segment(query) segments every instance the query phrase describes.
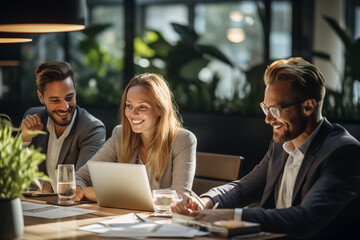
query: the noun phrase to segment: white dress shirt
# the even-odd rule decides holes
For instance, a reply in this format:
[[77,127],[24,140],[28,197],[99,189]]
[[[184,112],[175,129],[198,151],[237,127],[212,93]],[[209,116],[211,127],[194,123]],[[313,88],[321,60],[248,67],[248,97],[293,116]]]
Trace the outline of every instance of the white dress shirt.
[[72,127],[73,126],[76,115],[76,109],[70,123],[66,128],[62,135],[58,138],[57,137],[55,131],[54,123],[52,119],[48,117],[47,125],[47,129],[49,133],[47,152],[46,167],[49,178],[52,180],[51,184],[54,192],[56,193],[57,191],[57,167],[60,153],[63,143],[65,139],[69,134]]
[[294,148],[291,142],[286,142],[283,146],[284,149],[289,155],[286,162],[281,180],[278,183],[275,191],[276,201],[276,209],[286,208],[290,207],[292,202],[293,192],[296,179],[301,165],[304,157],[303,151],[299,148],[294,149]]
[[277,209],[287,208],[291,207],[292,203],[293,195],[294,188],[297,176],[302,163],[306,152],[310,144],[317,133],[319,129],[323,122],[323,120],[321,120],[317,127],[309,136],[299,147],[295,149],[291,141],[286,142],[283,144],[283,148],[289,155],[284,168],[283,174],[278,183],[275,189],[275,200]]

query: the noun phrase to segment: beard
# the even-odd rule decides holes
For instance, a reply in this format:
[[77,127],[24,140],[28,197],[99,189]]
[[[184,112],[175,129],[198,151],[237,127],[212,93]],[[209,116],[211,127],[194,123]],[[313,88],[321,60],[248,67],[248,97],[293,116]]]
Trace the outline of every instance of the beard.
[[52,112],[48,110],[47,106],[45,104],[46,111],[48,115],[56,125],[63,126],[68,126],[70,124],[74,114],[74,107],[70,106],[66,112],[68,112],[70,116],[70,118],[65,120],[60,120],[56,119],[57,112],[61,112],[64,113],[64,111],[52,111]]
[[296,138],[302,133],[304,132],[308,124],[308,117],[304,116],[299,116],[295,119],[290,121],[290,126],[293,128],[289,129],[286,129],[282,134],[274,132],[273,134],[273,138],[275,142],[286,142],[292,140]]

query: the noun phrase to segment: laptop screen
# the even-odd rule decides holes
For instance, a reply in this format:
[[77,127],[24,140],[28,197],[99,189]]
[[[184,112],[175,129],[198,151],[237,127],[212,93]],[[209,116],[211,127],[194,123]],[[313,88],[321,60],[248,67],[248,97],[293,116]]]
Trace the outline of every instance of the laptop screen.
[[154,211],[154,206],[151,191],[145,166],[144,165],[136,164],[122,163],[110,162],[88,161],[88,165],[94,189],[99,206],[149,211]]

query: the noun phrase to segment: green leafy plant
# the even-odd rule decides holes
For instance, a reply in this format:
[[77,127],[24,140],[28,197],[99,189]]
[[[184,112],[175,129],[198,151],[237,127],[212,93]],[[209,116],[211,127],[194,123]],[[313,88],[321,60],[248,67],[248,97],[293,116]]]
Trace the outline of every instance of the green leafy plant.
[[82,31],[81,30],[82,39],[79,41],[77,51],[71,51],[72,64],[77,71],[77,96],[80,103],[85,102],[92,105],[102,105],[117,106],[120,101],[123,88],[122,82],[123,61],[123,57],[118,58],[113,56],[108,50],[106,50],[98,39],[108,28],[113,26],[110,24],[97,24],[89,27]]
[[153,30],[148,30],[143,38],[137,37],[134,42],[135,54],[135,58],[146,59],[150,64],[146,67],[140,66],[140,64],[136,66],[138,72],[153,72],[163,75],[168,82],[174,94],[176,102],[182,110],[190,111],[221,112],[238,112],[242,105],[242,99],[239,98],[239,89],[238,82],[234,80],[234,91],[231,99],[223,99],[215,95],[216,90],[221,79],[221,77],[218,73],[214,73],[211,79],[205,82],[199,79],[199,73],[202,69],[206,68],[211,61],[214,60],[221,62],[227,65],[232,69],[237,68],[226,55],[214,46],[202,44],[198,42],[199,36],[191,27],[174,23],[172,23],[173,30],[178,33],[180,37],[179,41],[174,44],[170,44],[163,36],[160,32]]
[[[45,160],[46,156],[33,146],[25,148],[22,147],[22,135],[20,134],[13,136],[14,132],[18,131],[18,129],[13,127],[9,117],[3,114],[0,114],[0,177],[0,199],[13,199],[18,197],[22,198],[22,192],[26,190],[34,180],[34,179],[41,178],[49,181],[50,179],[43,173],[38,171],[38,165]],[[37,131],[38,134],[41,131]]]

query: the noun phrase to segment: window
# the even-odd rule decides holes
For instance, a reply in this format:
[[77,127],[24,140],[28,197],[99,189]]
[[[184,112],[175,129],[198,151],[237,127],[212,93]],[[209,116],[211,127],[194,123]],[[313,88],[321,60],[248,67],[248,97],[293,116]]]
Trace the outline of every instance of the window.
[[185,5],[177,4],[172,5],[151,5],[146,7],[145,14],[145,28],[149,30],[155,30],[161,32],[164,36],[164,37],[169,43],[173,43],[177,42],[180,38],[178,34],[174,30],[171,25],[172,22],[181,24],[186,25],[188,24],[188,10]]
[[245,70],[262,62],[264,52],[263,40],[264,36],[262,26],[257,12],[257,8],[255,2],[249,1],[242,1],[238,3],[225,3],[203,4],[197,4],[195,8],[195,13],[194,26],[195,30],[200,36],[199,43],[209,45],[215,46],[229,58],[233,62],[236,67],[229,66],[218,60],[213,60],[209,63],[208,67],[200,72],[199,78],[204,81],[209,81],[209,76],[219,75],[220,79],[216,91],[216,96],[221,99],[234,100],[239,97],[244,97],[245,93],[244,85],[246,80],[244,73],[238,69]]
[[71,43],[70,60],[73,67],[76,72],[76,80],[78,85],[77,92],[78,101],[85,104],[106,106],[107,105],[115,106],[120,103],[122,88],[124,49],[125,44],[124,39],[124,10],[122,5],[97,5],[91,8],[91,23],[84,31],[71,33]]
[[291,34],[292,30],[291,25],[292,27],[292,7],[291,2],[287,1],[273,1],[271,8],[271,17],[272,17],[271,21],[270,44],[270,58],[273,59],[287,58],[291,56],[292,50],[292,44],[291,46],[292,39]]
[[360,6],[356,6],[355,9],[355,22],[354,26],[355,24],[354,35],[355,39],[360,37]]

